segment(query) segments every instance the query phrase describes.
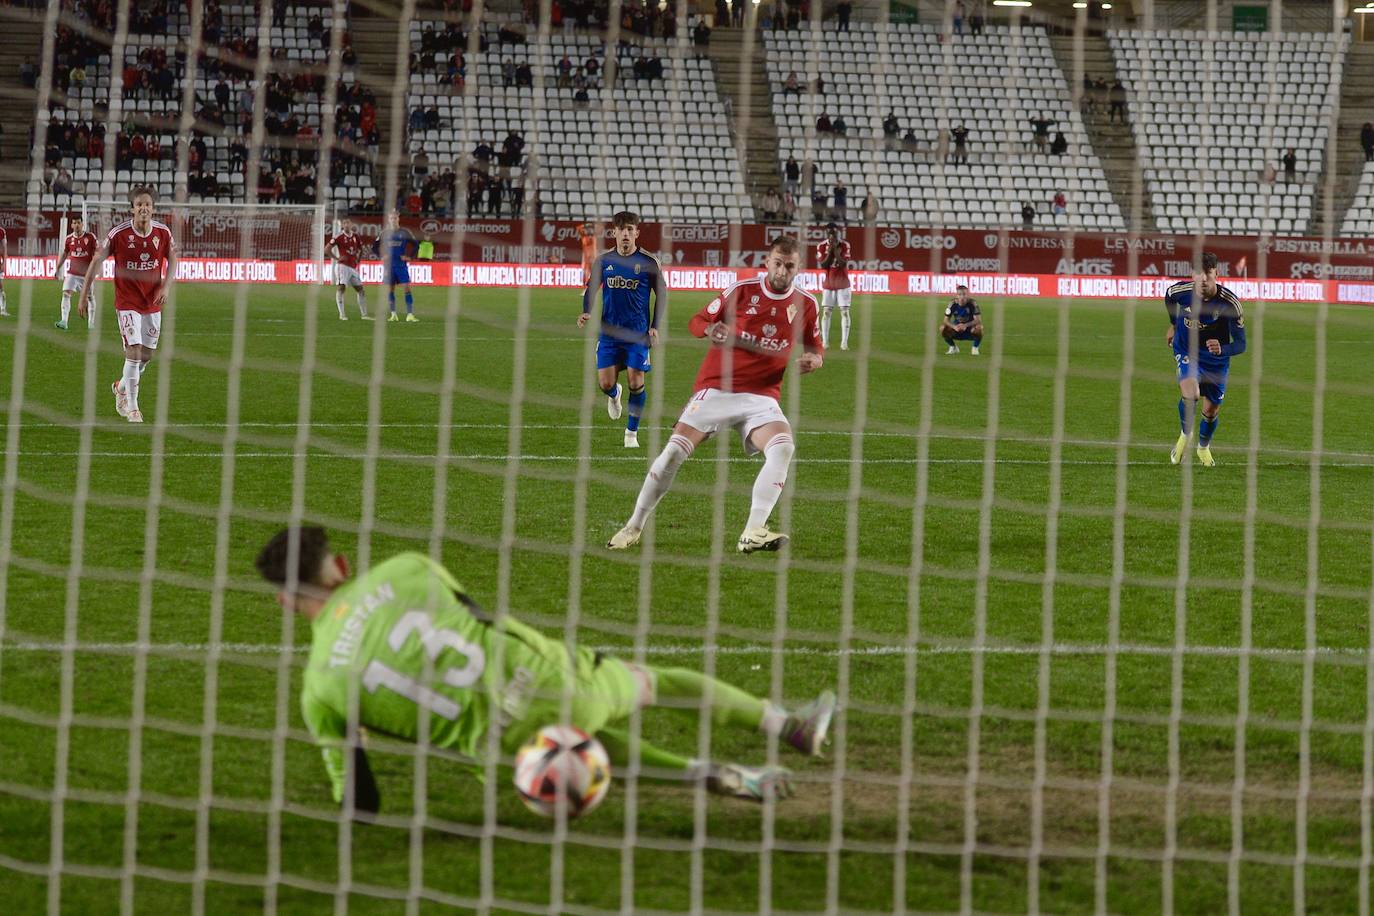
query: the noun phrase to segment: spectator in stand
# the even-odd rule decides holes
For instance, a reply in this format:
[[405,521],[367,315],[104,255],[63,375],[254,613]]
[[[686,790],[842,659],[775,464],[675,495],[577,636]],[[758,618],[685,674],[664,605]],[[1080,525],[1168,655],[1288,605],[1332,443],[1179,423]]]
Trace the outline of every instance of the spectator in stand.
[[884,137],[889,140],[897,138],[901,132],[900,123],[894,112],[889,114],[882,123]]
[[745,4],[746,0],[731,0],[732,25],[736,28],[742,28],[744,23],[745,13]]
[[693,42],[697,55],[700,56],[704,55],[709,47],[710,41],[711,30],[705,22],[704,18],[699,17],[697,23],[692,32]]
[[970,31],[972,35],[977,36],[983,34],[986,17],[986,0],[974,0],[971,12],[969,19]]
[[1067,211],[1067,201],[1065,192],[1061,190],[1056,193],[1052,201],[1052,213],[1055,215],[1064,215]]
[[848,0],[840,0],[836,7],[837,25],[837,31],[846,32],[850,31],[850,24],[853,8],[852,3]]
[[146,138],[145,147],[145,158],[151,162],[158,162],[161,158],[161,147],[159,139],[156,135],[150,135]]
[[1126,106],[1127,94],[1124,84],[1117,78],[1110,90],[1109,122],[1116,123],[1118,116],[1121,124],[1127,123]]
[[1033,130],[1032,142],[1036,151],[1042,153],[1047,152],[1049,144],[1049,128],[1057,124],[1057,121],[1048,119],[1041,114],[1036,118],[1030,120]]
[[1068,150],[1068,142],[1063,132],[1058,130],[1050,146],[1051,155],[1062,156],[1066,154]]
[[82,63],[80,61],[72,67],[68,76],[68,85],[72,88],[79,88],[83,86],[86,80],[86,71]]
[[1095,85],[1091,75],[1085,74],[1080,92],[1080,112],[1086,118],[1095,116],[1096,112]]
[[59,166],[51,183],[52,191],[56,194],[69,194],[73,193],[73,181],[72,176],[65,166]]
[[533,88],[533,74],[532,69],[527,62],[523,62],[516,67],[515,76],[515,85],[518,87],[529,88]]
[[730,21],[730,10],[727,0],[716,0],[715,5],[715,12],[714,23],[716,28],[720,28],[729,25]]
[[559,88],[570,88],[572,83],[572,77],[573,65],[570,57],[565,53],[557,65],[557,83]]
[[1366,162],[1374,161],[1374,124],[1367,122],[1361,127],[1360,140]]
[[[375,109],[369,114],[369,105],[364,103],[360,116],[360,129],[367,138],[369,145],[375,145],[371,139],[371,135],[375,132]],[[427,131],[439,130],[441,123],[441,115],[436,104],[426,110],[425,117],[425,127]]]
[[788,159],[784,166],[784,189],[787,194],[795,196],[798,192],[801,172],[800,166],[793,155],[789,155]]
[[493,178],[488,182],[487,191],[487,198],[488,202],[487,211],[489,215],[495,216],[499,216],[503,199],[504,181],[498,176]]
[[952,13],[953,31],[955,35],[961,35],[963,31],[963,24],[966,13],[966,9],[963,0],[956,0]]
[[838,136],[847,136],[847,124],[842,116],[837,115],[832,124],[832,132]]
[[816,122],[816,133],[830,134],[833,130],[833,125],[827,113],[822,112]]
[[524,179],[522,175],[516,174],[511,179],[508,187],[511,215],[514,219],[522,218],[524,203]]
[[822,188],[817,187],[811,193],[811,209],[813,222],[821,222],[824,218],[827,201],[827,196]]
[[953,154],[953,162],[956,164],[962,164],[966,165],[968,161],[967,144],[967,140],[970,133],[968,129],[961,124],[961,125],[953,129],[950,133],[954,143]]
[[451,198],[450,192],[446,184],[440,182],[436,188],[433,195],[433,207],[435,215],[441,217],[446,217],[450,214]]
[[415,134],[424,130],[425,126],[425,111],[422,107],[418,107],[412,110],[409,120],[409,128],[411,133]]
[[770,187],[763,196],[761,202],[761,206],[763,214],[763,218],[765,222],[772,222],[778,219],[782,205],[781,198],[776,189]]
[[486,182],[482,173],[474,170],[468,173],[466,201],[468,217],[475,217],[480,211]]
[[1021,214],[1023,229],[1029,230],[1033,228],[1036,211],[1034,207],[1031,203],[1027,202],[1023,204],[1020,212]]
[[876,225],[877,219],[879,212],[879,205],[878,200],[870,189],[866,194],[862,206],[862,215],[865,225],[870,226]]
[[574,103],[578,106],[584,108],[589,107],[590,99],[589,94],[586,88],[578,88],[574,94]]
[[801,169],[802,184],[801,188],[804,193],[809,195],[817,185],[818,168],[814,161],[808,157],[802,164]]
[[839,222],[843,223],[848,221],[847,196],[847,187],[842,179],[838,179],[832,190],[833,195],[834,215],[834,219]]
[[514,86],[516,79],[516,66],[513,60],[509,58],[505,58],[501,63],[502,85],[508,88]]
[[909,128],[901,139],[901,146],[903,151],[913,153],[919,150],[919,141],[915,134],[913,129]]
[[21,82],[25,88],[32,89],[36,87],[38,72],[37,68],[32,57],[27,57],[19,67],[19,75]]
[[412,187],[404,200],[404,209],[407,215],[414,216],[419,216],[424,206],[422,195]]
[[414,175],[422,179],[429,175],[429,157],[423,149],[416,153],[412,160],[412,171]]
[[1289,148],[1281,160],[1284,170],[1284,179],[1286,183],[1291,183],[1297,181],[1297,158],[1294,148]]
[[783,90],[784,94],[801,94],[801,84],[798,75],[795,70],[789,73],[785,82]]
[[811,93],[818,95],[825,95],[825,82],[822,76],[818,75],[811,85]]

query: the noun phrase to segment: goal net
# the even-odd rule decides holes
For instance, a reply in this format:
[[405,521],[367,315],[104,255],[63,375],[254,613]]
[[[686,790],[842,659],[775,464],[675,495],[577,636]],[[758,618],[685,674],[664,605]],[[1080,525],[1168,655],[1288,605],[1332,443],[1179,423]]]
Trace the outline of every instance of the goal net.
[[[0,883],[14,912],[484,912],[1367,911],[1374,846],[1374,441],[1367,424],[1374,336],[1374,129],[1366,125],[1364,17],[1337,4],[853,2],[230,3],[55,0],[0,9],[25,87],[0,121],[8,147],[32,125],[33,147],[0,164],[5,263],[0,341],[5,446],[0,518]],[[594,697],[615,777],[606,801],[581,817],[544,819],[520,803],[502,736],[528,724],[529,684],[493,676],[490,727],[465,744],[450,727],[468,701],[453,631],[378,591],[339,592],[314,621],[281,606],[254,561],[282,528],[322,525],[350,582],[411,551],[447,568],[483,622],[516,620],[584,658],[587,680],[622,660],[655,673],[652,705]],[[114,291],[102,288],[95,324],[59,326],[67,220],[80,214],[99,238],[130,215],[129,191],[150,186],[181,258],[150,359],[117,337]],[[699,338],[724,310],[761,348],[825,350],[813,373],[793,358],[775,400],[699,443],[698,370],[717,344]],[[334,657],[355,652],[377,607],[406,614],[426,670],[340,679],[341,701],[317,688]],[[820,756],[799,755],[793,714],[829,690],[839,702]],[[802,243],[790,307],[766,287],[719,307],[721,293],[787,267],[780,237]],[[360,289],[339,290],[328,241],[356,231]],[[657,341],[615,333],[627,301],[657,313]],[[633,546],[609,549],[645,499],[666,488]],[[637,255],[611,254],[621,210],[638,213]],[[412,720],[367,720],[365,696],[413,705]],[[793,797],[751,802],[745,796],[786,767]],[[571,688],[549,723],[597,720]],[[702,779],[701,761],[747,767],[736,783]],[[758,518],[790,540],[776,552],[756,547]],[[320,753],[343,747],[342,802]],[[144,423],[124,414],[132,380]]]

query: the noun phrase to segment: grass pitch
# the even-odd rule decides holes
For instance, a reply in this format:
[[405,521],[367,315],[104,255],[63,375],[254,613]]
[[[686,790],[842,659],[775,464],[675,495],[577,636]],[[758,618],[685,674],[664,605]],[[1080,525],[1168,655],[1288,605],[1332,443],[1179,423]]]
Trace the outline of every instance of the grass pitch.
[[[656,352],[642,450],[628,454],[591,381],[593,334],[576,331],[574,293],[420,290],[417,325],[337,321],[330,291],[319,296],[316,345],[307,350],[304,288],[181,286],[160,355],[143,380],[143,428],[115,418],[108,389],[121,367],[110,313],[90,350],[85,329],[55,332],[56,284],[34,283],[30,333],[0,324],[0,405],[22,384],[22,412],[8,414],[6,520],[11,541],[0,602],[0,877],[8,912],[115,912],[247,911],[273,901],[280,912],[405,912],[408,893],[424,912],[485,902],[500,910],[956,910],[1221,911],[1232,882],[1246,911],[1357,909],[1368,747],[1374,440],[1370,425],[1374,311],[1249,305],[1250,352],[1234,361],[1211,469],[1169,466],[1177,393],[1158,303],[983,301],[989,335],[980,357],[946,355],[934,336],[942,301],[888,297],[856,300],[855,348],[783,390],[799,448],[778,523],[794,537],[784,555],[735,555],[756,467],[732,440],[699,448],[658,510],[652,563],[600,549],[627,516],[646,468],[687,396],[704,347],[684,327],[707,295],[675,295],[666,345]],[[562,633],[573,614],[582,642],[630,648],[637,627],[654,662],[703,666],[752,691],[798,701],[837,683],[849,697],[827,760],[798,763],[799,797],[768,811],[645,782],[632,800],[623,783],[563,840],[520,805],[503,777],[486,787],[453,761],[432,755],[423,770],[429,820],[414,825],[416,759],[376,748],[387,822],[342,832],[297,712],[299,656],[270,650],[309,634],[284,622],[250,567],[253,554],[293,508],[332,526],[337,547],[364,564],[401,549],[434,550],[482,602]],[[654,712],[643,721],[647,739],[692,754],[700,736],[688,719]],[[716,733],[712,754],[754,762],[765,753],[753,736]],[[64,864],[57,888],[46,878],[56,853]],[[488,799],[499,826],[482,836]]]

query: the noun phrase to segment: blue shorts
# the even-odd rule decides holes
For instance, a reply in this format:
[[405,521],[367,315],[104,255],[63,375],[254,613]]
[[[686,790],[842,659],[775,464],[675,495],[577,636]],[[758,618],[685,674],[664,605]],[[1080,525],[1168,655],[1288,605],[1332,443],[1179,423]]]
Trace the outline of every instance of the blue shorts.
[[388,264],[383,281],[385,285],[408,284],[411,282],[407,264],[403,262],[399,264]]
[[597,347],[597,368],[602,369],[610,367],[623,368],[632,368],[646,373],[651,371],[650,358],[650,347],[646,344],[628,342],[618,338],[603,334],[599,336]]
[[1173,353],[1177,368],[1177,377],[1179,381],[1190,378],[1198,381],[1200,395],[1215,404],[1220,405],[1224,399],[1229,371],[1229,364],[1224,366],[1209,366],[1192,363],[1186,354]]

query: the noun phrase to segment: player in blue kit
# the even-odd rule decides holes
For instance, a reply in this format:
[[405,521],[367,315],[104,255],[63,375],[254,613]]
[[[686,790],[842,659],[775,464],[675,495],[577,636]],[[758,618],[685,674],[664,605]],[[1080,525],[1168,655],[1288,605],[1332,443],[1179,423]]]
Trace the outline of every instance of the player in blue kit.
[[[592,263],[577,325],[583,328],[590,318],[592,299],[598,289],[602,294],[601,326],[597,349],[597,379],[599,387],[608,396],[608,415],[616,420],[622,415],[622,390],[618,382],[620,371],[625,370],[628,390],[628,413],[624,442],[625,448],[638,448],[637,431],[646,401],[645,376],[650,370],[650,348],[657,342],[659,317],[667,302],[666,284],[657,259],[637,246],[640,218],[633,212],[623,211],[613,215],[612,224],[616,247],[598,255]],[[650,295],[655,299],[652,314],[650,310]]]
[[1171,346],[1177,368],[1180,397],[1178,408],[1181,432],[1170,454],[1171,464],[1179,464],[1188,445],[1192,426],[1196,425],[1198,434],[1196,456],[1202,465],[1208,467],[1216,465],[1209,446],[1219,422],[1218,415],[1225,394],[1230,358],[1245,352],[1246,344],[1243,310],[1235,294],[1217,282],[1218,261],[1214,253],[1206,252],[1201,255],[1200,269],[1191,280],[1172,284],[1163,300],[1170,319],[1165,341]]
[[386,230],[376,243],[377,252],[384,262],[384,284],[387,288],[390,311],[388,321],[394,322],[399,320],[396,310],[396,285],[404,286],[404,299],[407,311],[405,321],[414,323],[418,321],[413,311],[413,298],[410,287],[410,278],[407,258],[418,248],[418,243],[408,229],[401,227],[399,213],[393,210],[388,214]]
[[959,350],[956,340],[972,340],[971,353],[978,357],[983,334],[980,309],[970,296],[968,287],[960,284],[956,289],[956,296],[946,309],[940,332],[947,345],[947,354],[957,354]]

